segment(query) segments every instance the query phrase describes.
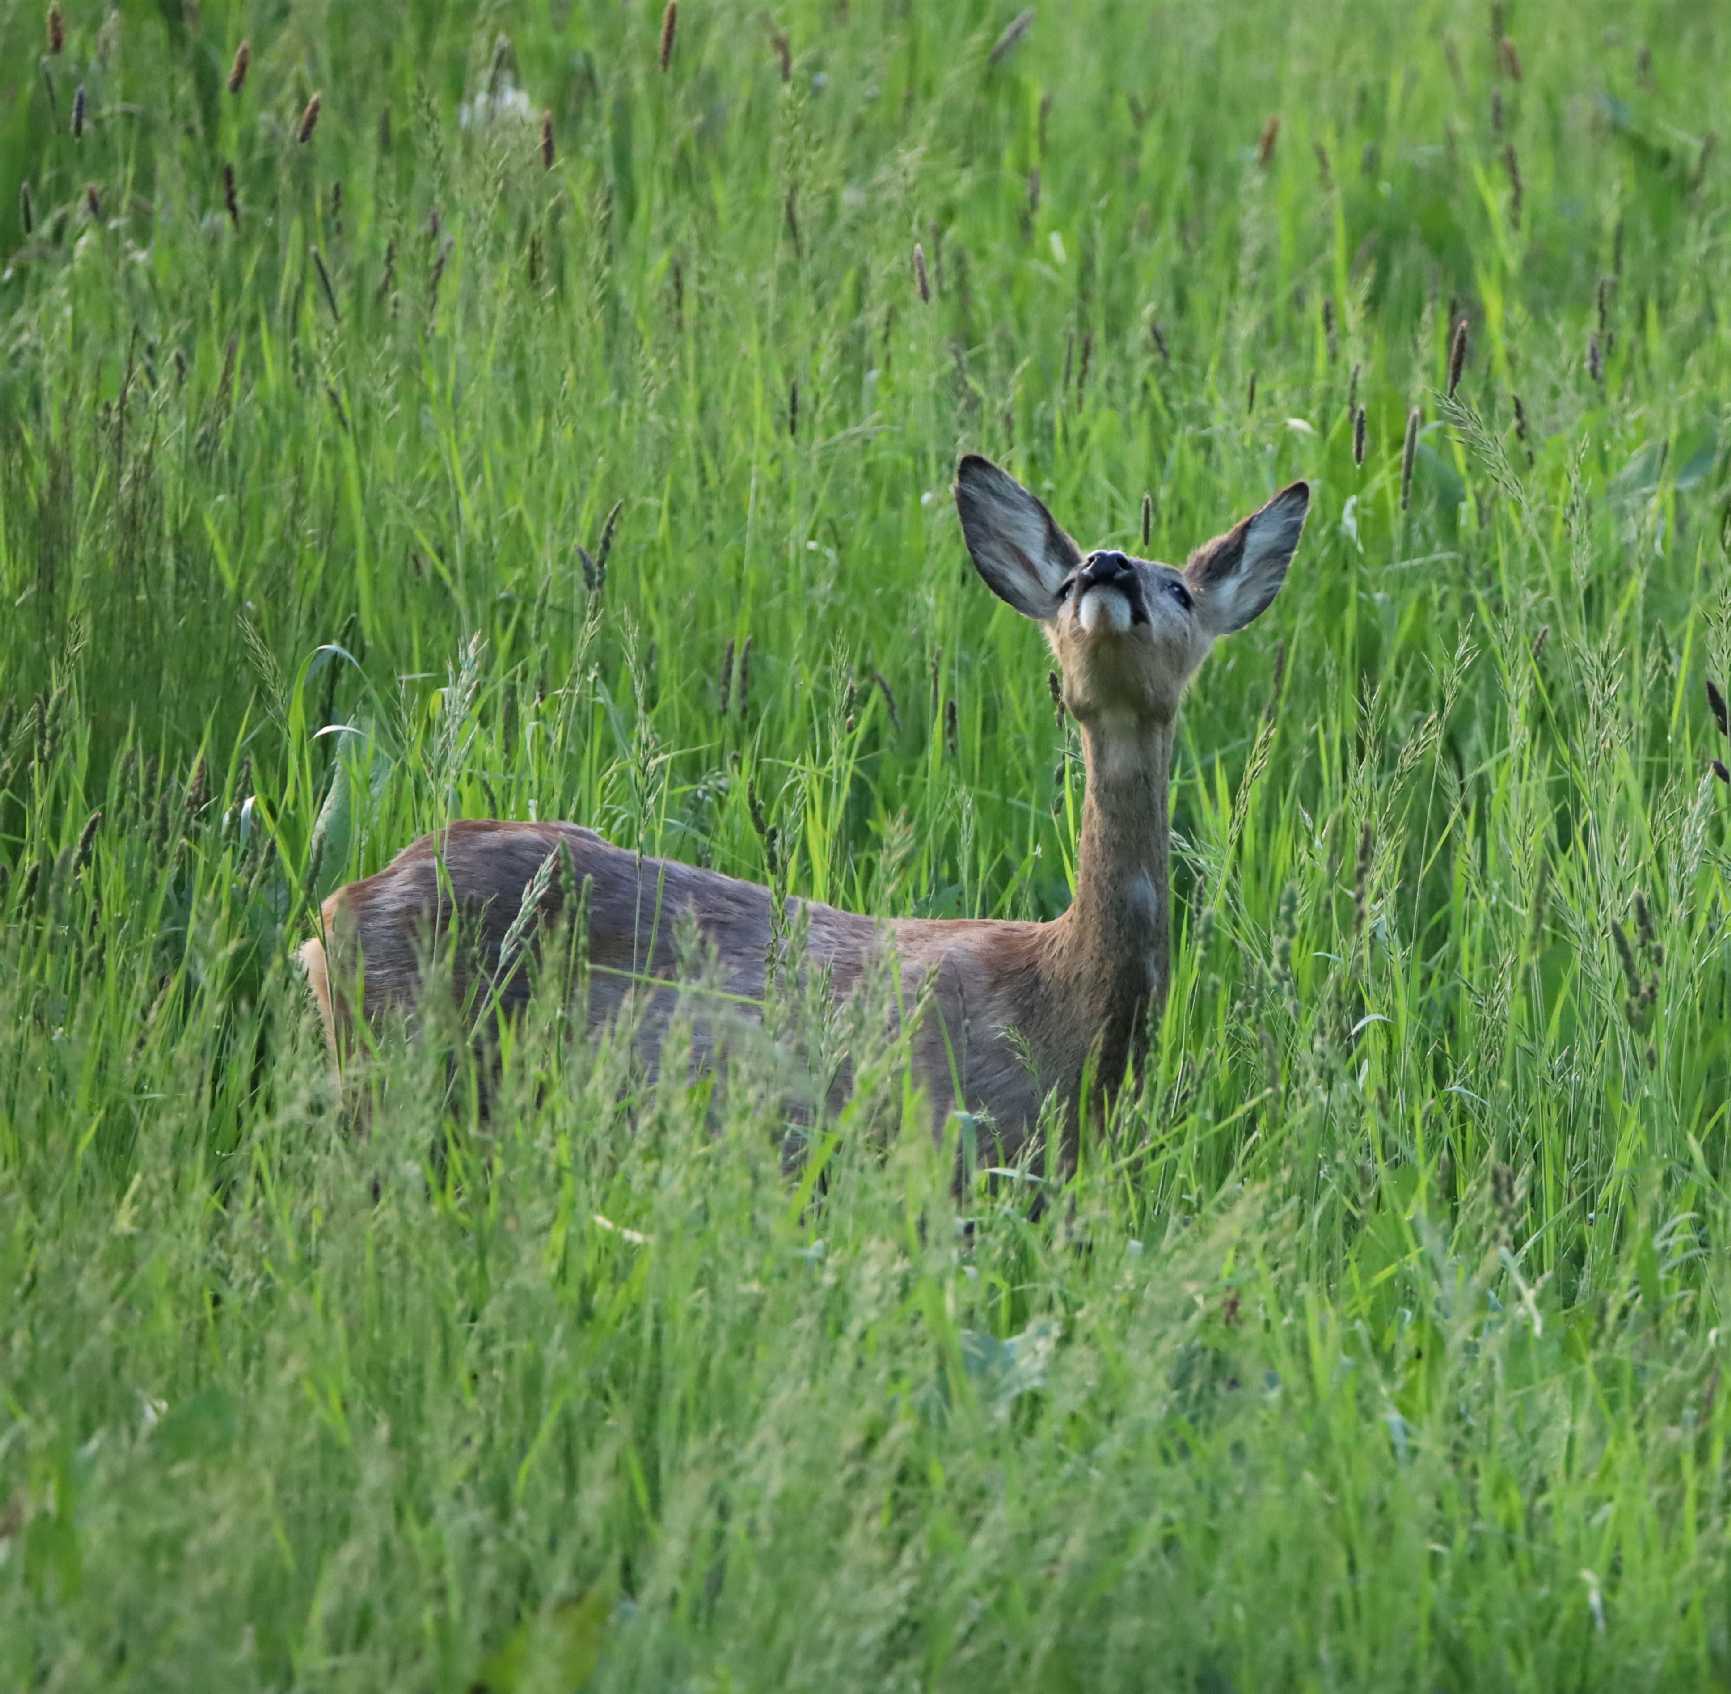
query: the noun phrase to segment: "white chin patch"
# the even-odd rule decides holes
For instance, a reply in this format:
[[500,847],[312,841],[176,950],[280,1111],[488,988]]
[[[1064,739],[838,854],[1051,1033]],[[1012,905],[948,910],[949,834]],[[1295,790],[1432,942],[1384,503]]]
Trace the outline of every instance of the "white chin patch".
[[1106,584],[1086,590],[1078,609],[1079,622],[1088,635],[1106,631],[1116,634],[1126,633],[1131,626],[1132,614],[1129,599],[1119,590]]

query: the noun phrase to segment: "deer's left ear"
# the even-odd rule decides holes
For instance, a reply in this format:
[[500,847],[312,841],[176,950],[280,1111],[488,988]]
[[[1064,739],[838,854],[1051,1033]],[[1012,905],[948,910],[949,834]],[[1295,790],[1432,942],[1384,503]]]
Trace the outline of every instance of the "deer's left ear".
[[1217,636],[1241,629],[1265,610],[1281,587],[1304,526],[1310,496],[1307,483],[1294,482],[1229,531],[1195,551],[1185,572],[1204,621]]

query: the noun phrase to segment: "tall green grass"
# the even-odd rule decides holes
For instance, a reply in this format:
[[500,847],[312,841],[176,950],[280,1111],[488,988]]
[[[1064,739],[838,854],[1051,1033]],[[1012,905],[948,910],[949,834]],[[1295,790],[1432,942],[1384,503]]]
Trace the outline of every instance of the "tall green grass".
[[[1725,742],[1702,684],[1731,677],[1728,161],[1709,136],[1731,65],[1731,19],[1696,4],[1118,4],[1045,5],[1019,40],[1007,5],[685,0],[664,72],[659,6],[67,6],[65,51],[51,56],[38,7],[0,4],[0,1683],[15,1688],[1695,1688],[1731,1682],[1724,1313],[1731,1223]],[[1035,635],[970,576],[947,488],[961,448],[1008,462],[1087,543],[1124,545],[1175,560],[1294,475],[1314,483],[1311,528],[1275,609],[1211,659],[1184,710],[1175,785],[1174,989],[1148,1075],[1091,1136],[1064,1204],[949,1189],[950,1150],[857,1130],[905,1081],[886,1058],[867,1103],[820,1129],[807,1181],[783,1177],[771,1053],[749,1056],[724,1096],[640,1082],[617,1045],[573,1041],[547,1005],[511,1037],[495,1111],[479,1126],[433,1040],[384,1052],[364,1138],[334,1100],[292,957],[319,897],[450,816],[573,817],[626,842],[877,913],[1053,916],[1067,901],[1081,778]],[[1459,318],[1470,346],[1455,404],[1442,396]]]

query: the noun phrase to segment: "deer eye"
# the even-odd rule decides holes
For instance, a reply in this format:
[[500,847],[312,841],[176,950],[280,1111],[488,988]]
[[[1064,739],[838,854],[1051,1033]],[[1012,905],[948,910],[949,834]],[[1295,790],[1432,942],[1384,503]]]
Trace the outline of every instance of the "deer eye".
[[1187,612],[1193,610],[1193,597],[1183,582],[1176,577],[1171,577],[1166,580],[1167,590],[1181,608]]

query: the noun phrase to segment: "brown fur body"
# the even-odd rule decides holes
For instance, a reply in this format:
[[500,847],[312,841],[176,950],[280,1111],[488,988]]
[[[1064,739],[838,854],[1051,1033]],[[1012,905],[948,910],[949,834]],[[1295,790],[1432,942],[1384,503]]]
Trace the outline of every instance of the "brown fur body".
[[[586,1018],[593,1031],[629,1016],[638,1051],[654,1068],[682,998],[693,1025],[692,1058],[705,1069],[727,1050],[730,1029],[760,1017],[778,931],[802,934],[805,970],[821,972],[834,999],[845,1000],[880,971],[897,979],[902,1009],[925,1008],[908,1035],[912,1066],[939,1123],[956,1106],[989,1121],[996,1158],[1011,1159],[1026,1146],[1048,1097],[1057,1096],[1070,1161],[1087,1076],[1108,1096],[1138,1062],[1169,981],[1168,787],[1174,726],[1182,691],[1214,640],[1257,617],[1278,591],[1303,525],[1308,490],[1297,483],[1193,556],[1184,571],[1110,552],[1084,556],[1036,498],[988,461],[970,457],[961,464],[956,497],[973,560],[993,592],[1041,624],[1062,671],[1064,703],[1081,725],[1087,781],[1074,904],[1053,922],[876,919],[794,899],[778,926],[769,889],[672,860],[642,858],[573,823],[461,822],[411,844],[378,874],[339,890],[323,905],[324,935],[301,951],[334,1055],[346,1047],[357,984],[367,1021],[413,1013],[421,999],[428,942],[456,932],[454,989],[466,1004],[484,989],[508,1009],[532,993],[538,959],[531,944],[501,973],[501,949],[539,870],[555,852],[557,871],[534,910],[538,930],[557,918],[586,883]],[[694,929],[713,966],[694,975],[683,938]],[[835,1105],[852,1087],[845,1067],[828,1091]]]

